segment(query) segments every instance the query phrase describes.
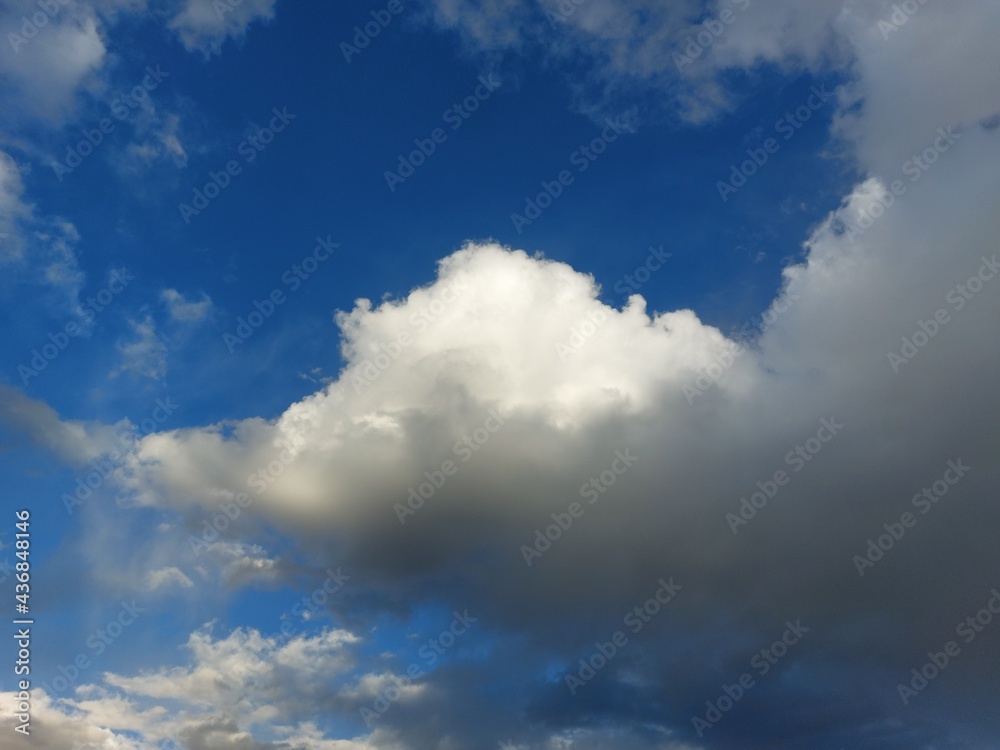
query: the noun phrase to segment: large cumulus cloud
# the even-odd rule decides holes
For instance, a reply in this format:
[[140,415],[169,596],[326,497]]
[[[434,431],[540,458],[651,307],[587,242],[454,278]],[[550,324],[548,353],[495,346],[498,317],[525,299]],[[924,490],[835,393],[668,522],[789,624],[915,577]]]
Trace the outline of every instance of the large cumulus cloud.
[[[637,295],[620,310],[603,305],[593,278],[566,265],[490,244],[470,244],[442,261],[434,283],[374,308],[365,300],[340,317],[346,365],[338,380],[270,422],[261,420],[149,435],[132,456],[125,479],[146,503],[178,508],[199,522],[243,492],[252,499],[245,513],[295,536],[312,554],[343,562],[360,584],[333,609],[355,620],[390,606],[449,602],[471,607],[502,638],[495,658],[434,677],[451,701],[460,685],[527,681],[534,687],[514,709],[570,728],[600,708],[614,722],[655,721],[684,735],[691,715],[761,647],[780,635],[786,619],[802,618],[813,630],[793,669],[747,700],[743,721],[755,715],[784,720],[788,696],[812,686],[796,706],[882,727],[903,719],[922,737],[934,737],[934,710],[920,717],[899,705],[894,685],[990,591],[990,541],[997,405],[989,384],[998,374],[995,353],[984,345],[1000,309],[990,280],[958,310],[948,292],[994,262],[990,242],[1000,228],[983,185],[999,153],[994,130],[971,125],[929,173],[870,221],[887,188],[877,177],[864,182],[810,237],[804,262],[791,266],[763,334],[744,348],[688,311],[649,313]],[[684,591],[579,699],[571,698],[552,663],[568,668],[671,575]],[[911,505],[911,497],[941,477],[951,459],[973,467],[886,561],[863,578],[852,559]],[[997,664],[997,651],[982,641],[954,684],[940,686],[937,705],[958,704]],[[526,565],[523,546],[576,500],[586,511],[543,556]],[[890,356],[942,307],[950,318],[915,358],[894,368]],[[791,479],[745,526],[726,519],[780,469]],[[593,506],[580,487],[613,464],[617,450],[639,458]],[[736,743],[746,724],[735,718],[707,739]],[[402,514],[410,488],[442,486]],[[427,701],[457,720],[430,692]]]

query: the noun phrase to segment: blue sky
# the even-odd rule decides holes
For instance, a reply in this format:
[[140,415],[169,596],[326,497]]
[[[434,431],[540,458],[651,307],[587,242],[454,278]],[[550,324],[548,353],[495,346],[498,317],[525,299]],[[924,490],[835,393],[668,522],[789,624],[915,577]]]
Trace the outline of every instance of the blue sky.
[[[569,156],[599,134],[604,125],[575,111],[565,82],[572,70],[533,70],[517,60],[495,73],[502,86],[455,131],[441,114],[473,92],[491,65],[458,54],[448,34],[413,34],[414,19],[403,15],[348,65],[335,44],[310,43],[325,71],[306,75],[287,45],[300,46],[316,28],[346,28],[368,15],[344,8],[336,18],[297,17],[262,27],[253,51],[244,45],[205,64],[149,23],[140,27],[143,56],[117,67],[112,91],[129,91],[152,59],[168,76],[149,95],[155,106],[198,108],[190,124],[197,140],[182,170],[169,161],[129,180],[99,153],[60,182],[52,169],[37,169],[29,179],[38,203],[59,216],[74,213],[81,237],[102,236],[86,253],[101,268],[126,264],[138,278],[128,291],[134,309],[150,303],[165,286],[197,299],[209,294],[218,315],[187,359],[201,369],[215,366],[220,385],[246,376],[248,367],[266,369],[274,387],[318,366],[333,375],[339,365],[327,346],[309,347],[337,309],[348,309],[358,296],[400,295],[430,280],[436,258],[470,239],[490,239],[583,266],[605,286],[605,300],[619,306],[626,300],[613,284],[645,260],[649,247],[667,244],[674,270],[643,291],[652,306],[697,309],[709,324],[734,327],[765,308],[780,282],[781,263],[800,256],[803,231],[838,203],[845,167],[819,156],[833,108],[819,110],[760,177],[723,205],[713,178],[727,178],[732,163],[785,111],[795,109],[819,76],[780,77],[760,71],[762,93],[731,116],[700,129],[673,123],[665,112],[621,139],[581,174]],[[322,293],[308,285],[237,359],[216,341],[255,296],[269,292],[291,261],[310,252],[318,234],[343,245],[336,264],[322,271]],[[519,233],[509,217],[566,167],[579,175],[561,202]],[[407,182],[390,191],[383,175],[436,127],[443,127],[449,139]],[[180,221],[176,207],[234,158],[244,166],[223,194],[189,222]],[[238,146],[271,119],[275,106],[296,117],[249,165]],[[91,366],[102,385],[108,363],[81,349],[74,367],[71,350],[45,378],[78,377],[77,366]],[[98,100],[80,125],[66,127],[51,139],[58,155],[111,110]],[[17,326],[23,341],[9,355],[19,357],[66,316],[50,306],[36,329]],[[208,394],[201,378],[185,399],[204,397],[219,408],[208,419],[254,413],[233,411],[232,386]],[[130,121],[124,121],[103,148],[125,147]],[[272,415],[305,390],[276,391]],[[759,220],[767,207],[788,216],[780,223]],[[809,178],[795,170],[778,166],[807,160]],[[128,389],[104,389],[110,398],[127,396]],[[109,183],[122,184],[109,201]]]
[[[0,429],[5,482],[0,558],[14,563],[14,509],[31,509],[32,735],[16,733],[15,676],[0,674],[7,741],[26,747],[336,750],[479,747],[576,748],[995,747],[997,724],[984,705],[1000,655],[991,625],[960,623],[1000,604],[994,593],[995,381],[997,137],[996,9],[982,1],[956,11],[930,3],[797,3],[443,0],[314,6],[269,0],[108,0],[43,4],[18,0],[0,11],[0,326]],[[910,680],[952,638],[959,653],[920,691]],[[779,642],[780,657],[762,674],[755,656]],[[0,573],[5,602],[13,602],[15,575]]]

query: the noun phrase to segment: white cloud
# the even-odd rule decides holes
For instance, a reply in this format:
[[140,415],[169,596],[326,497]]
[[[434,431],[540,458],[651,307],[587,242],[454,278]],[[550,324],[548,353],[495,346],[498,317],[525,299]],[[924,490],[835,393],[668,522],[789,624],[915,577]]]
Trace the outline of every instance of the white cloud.
[[[41,6],[32,0],[11,0],[0,9],[0,32],[6,43],[0,46],[0,73],[6,80],[3,102],[18,119],[27,119],[33,127],[40,123],[58,128],[75,119],[84,103],[106,91],[115,54],[111,51],[114,28],[124,18],[148,12],[146,0],[96,0],[86,3],[75,0],[53,0],[54,5]],[[178,34],[187,50],[199,50],[207,56],[219,52],[225,38],[243,39],[252,21],[274,18],[274,0],[245,0],[231,3],[231,11],[222,0],[183,0],[183,4],[166,25]],[[168,116],[163,122],[159,137],[144,144],[147,150],[154,147],[182,166],[188,157],[176,131],[176,125]],[[141,144],[134,149],[140,157],[144,149]]]
[[[407,745],[396,742],[381,729],[355,739],[327,739],[313,721],[269,724],[264,718],[260,727],[248,721],[249,731],[229,714],[186,705],[184,709],[175,713],[135,695],[122,695],[99,685],[83,685],[78,688],[76,699],[52,699],[41,688],[32,691],[32,714],[30,746],[34,750],[180,750],[307,750],[409,750]],[[9,728],[15,725],[16,692],[0,692],[0,717]],[[274,740],[256,739],[261,734],[272,736]]]
[[188,161],[188,153],[181,139],[181,119],[179,114],[172,112],[163,114],[147,99],[135,117],[135,130],[133,138],[122,150],[112,153],[111,159],[120,174],[134,178],[146,175],[155,165],[168,163],[179,169],[185,168]]
[[162,587],[170,587],[191,588],[195,584],[181,570],[172,566],[151,571],[147,576],[145,582],[145,588],[151,591],[154,591]]
[[0,262],[9,271],[14,270],[27,281],[44,285],[57,291],[61,297],[60,304],[80,315],[79,294],[86,279],[79,266],[75,248],[80,238],[74,224],[60,217],[38,215],[34,206],[25,200],[21,168],[9,154],[0,150]]
[[[320,688],[343,675],[354,663],[353,646],[359,639],[346,630],[325,629],[313,635],[276,636],[266,637],[256,630],[239,628],[220,638],[213,637],[214,624],[210,623],[190,635],[185,649],[190,653],[190,664],[147,671],[135,676],[108,673],[103,676],[103,683],[139,705],[156,705],[168,701],[181,707],[169,720],[172,726],[159,729],[175,736],[185,736],[193,727],[213,725],[227,719],[224,734],[266,737],[284,724],[284,731],[294,731],[294,715],[318,710],[322,701]],[[125,719],[108,724],[118,729],[129,724]],[[98,703],[103,713],[107,713],[106,698]],[[307,735],[312,734],[310,724],[301,729]],[[87,708],[81,701],[77,707]]]
[[974,0],[957,13],[947,4],[922,3],[888,39],[878,22],[892,17],[899,3],[888,0],[861,3],[842,0],[759,2],[727,0],[706,4],[695,0],[667,3],[652,0],[595,0],[570,4],[547,0],[536,3],[507,3],[484,0],[433,0],[433,24],[457,32],[472,49],[491,57],[503,51],[519,53],[532,46],[557,59],[589,62],[589,70],[576,89],[584,110],[617,105],[619,109],[630,93],[646,94],[650,89],[667,94],[668,113],[697,123],[737,106],[746,93],[724,83],[721,76],[735,70],[753,70],[769,64],[791,72],[805,70],[820,73],[839,69],[859,84],[845,89],[845,95],[867,102],[863,116],[850,115],[847,132],[863,140],[879,138],[879,144],[860,143],[860,156],[869,159],[891,152],[896,163],[907,157],[895,156],[921,144],[906,140],[892,144],[898,126],[906,133],[934,131],[943,111],[955,122],[970,122],[995,111],[997,80],[987,72],[996,68],[996,46],[988,43],[999,10],[990,0]]
[[62,420],[54,410],[43,402],[29,398],[20,391],[0,384],[0,423],[25,436],[34,443],[51,451],[70,464],[83,465],[124,446],[126,423],[111,426],[99,423],[73,420]]
[[[57,125],[63,123],[75,114],[79,92],[98,85],[97,73],[103,67],[107,51],[99,27],[99,22],[92,8],[81,4],[59,5],[56,15],[39,14],[49,19],[45,25],[37,28],[29,19],[40,10],[34,3],[18,2],[6,8],[0,16],[0,31],[6,43],[0,46],[0,70],[10,81],[12,102],[23,113]],[[35,33],[29,38],[23,33],[26,29]],[[15,34],[16,40],[11,43],[9,34]]]
[[[276,579],[279,573],[278,561],[268,556],[260,545],[229,541],[213,541],[203,549],[199,546],[198,550],[203,551],[216,561],[218,568],[213,566],[213,570],[219,569],[221,582],[228,586],[238,585],[253,581],[264,581]],[[199,545],[204,540],[207,528],[214,530],[209,526],[203,526],[194,538]],[[184,549],[191,551],[190,538]]]
[[0,150],[0,258],[7,262],[22,258],[24,251],[24,244],[18,223],[32,216],[33,210],[32,206],[24,202],[24,188],[20,170],[13,158]]
[[403,674],[396,674],[392,672],[384,672],[378,673],[372,672],[360,675],[350,684],[341,687],[339,691],[341,695],[363,704],[370,704],[388,689],[394,687],[399,691],[399,700],[405,703],[421,695],[428,687],[424,684],[414,684]]
[[121,365],[110,373],[110,377],[116,377],[124,372],[129,372],[135,375],[157,380],[163,377],[167,370],[166,355],[167,348],[156,332],[155,325],[151,317],[147,316],[142,320],[129,320],[129,324],[137,338],[127,343],[119,343],[117,347],[121,358]]
[[[71,703],[53,701],[41,688],[32,690],[30,740],[31,750],[61,750],[85,747],[89,750],[153,750],[153,745],[133,740],[126,735],[124,726],[116,732],[107,728],[103,721],[90,721],[85,719],[86,714],[75,710]],[[0,716],[13,733],[13,727],[21,722],[15,720],[16,692],[0,692]],[[101,710],[101,719],[106,714]]]
[[185,0],[179,13],[170,20],[168,27],[176,31],[184,47],[190,51],[199,51],[207,58],[214,54],[219,54],[226,39],[243,40],[247,35],[250,25],[256,21],[269,21],[274,18],[275,0],[244,0],[238,3],[215,2],[211,0]]
[[489,54],[535,47],[558,59],[589,62],[587,74],[578,85],[579,106],[588,109],[621,101],[622,93],[648,91],[650,87],[667,93],[672,112],[696,123],[734,105],[736,96],[717,78],[719,71],[770,63],[785,67],[814,67],[840,52],[832,24],[845,7],[845,0],[821,0],[807,4],[791,2],[756,3],[749,0],[724,0],[706,4],[697,0],[664,3],[657,0],[588,0],[582,3],[563,3],[556,0],[540,0],[536,3],[508,3],[485,0],[433,0],[433,20],[438,26],[457,31],[471,48]]
[[176,166],[183,167],[187,165],[188,155],[179,137],[180,119],[179,115],[172,113],[163,118],[163,126],[156,136],[164,151],[173,161]]
[[[338,320],[346,335],[342,350],[349,363],[336,383],[291,408],[273,425],[251,419],[239,425],[232,440],[213,429],[180,431],[146,438],[132,468],[145,481],[163,479],[166,496],[210,503],[219,486],[246,487],[249,476],[273,458],[278,445],[290,444],[295,458],[287,471],[277,478],[254,508],[281,510],[279,515],[343,523],[383,492],[406,492],[397,483],[420,473],[439,451],[447,456],[454,436],[475,428],[484,418],[487,404],[559,430],[579,430],[610,413],[638,415],[657,407],[671,382],[679,389],[697,367],[708,365],[726,340],[719,332],[702,325],[690,310],[647,316],[642,298],[634,296],[620,312],[600,304],[593,280],[564,265],[489,246],[470,246],[442,261],[437,283],[411,293],[408,299],[372,310],[366,299]],[[372,384],[355,393],[356,378],[370,378],[369,364],[385,345],[408,333],[414,338]],[[605,319],[582,349],[563,356],[557,347],[571,344],[571,332],[590,319]]]
[[1000,6],[988,0],[980,0],[964,5],[960,13],[948,5],[931,2],[923,5],[886,39],[878,22],[893,17],[893,3],[878,4],[861,12],[867,6],[852,6],[852,13],[845,12],[838,25],[851,44],[853,82],[841,92],[844,106],[835,123],[835,132],[848,140],[862,170],[879,176],[887,182],[898,177],[903,163],[932,144],[940,127],[976,128],[980,122],[1000,111],[1000,80],[987,72],[1000,66],[1000,50],[993,40],[1000,21]]
[[210,297],[202,292],[201,299],[194,301],[187,300],[184,295],[173,288],[163,290],[160,295],[161,300],[167,305],[171,316],[175,320],[187,323],[194,323],[203,320],[210,312],[212,308],[212,302]]

